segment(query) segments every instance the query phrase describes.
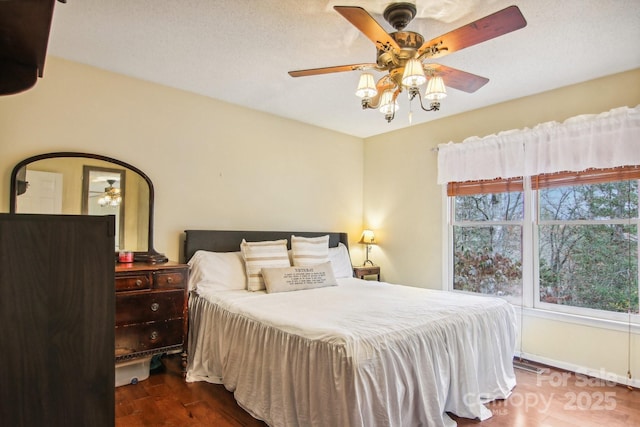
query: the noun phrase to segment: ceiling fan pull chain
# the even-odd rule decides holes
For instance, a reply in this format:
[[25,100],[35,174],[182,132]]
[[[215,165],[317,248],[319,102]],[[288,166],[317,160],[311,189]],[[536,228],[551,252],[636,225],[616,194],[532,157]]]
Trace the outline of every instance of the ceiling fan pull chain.
[[409,125],[412,125],[412,102],[413,98],[409,93],[409,108],[408,119]]

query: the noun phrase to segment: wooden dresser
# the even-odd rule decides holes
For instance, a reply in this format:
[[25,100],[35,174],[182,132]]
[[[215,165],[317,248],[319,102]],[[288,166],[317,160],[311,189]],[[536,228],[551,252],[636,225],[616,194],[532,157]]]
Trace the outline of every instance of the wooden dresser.
[[157,354],[182,352],[183,367],[186,367],[186,351],[188,324],[188,304],[187,295],[188,265],[171,262],[160,264],[134,263],[116,264],[115,275],[116,301],[115,326],[115,349],[116,363]]

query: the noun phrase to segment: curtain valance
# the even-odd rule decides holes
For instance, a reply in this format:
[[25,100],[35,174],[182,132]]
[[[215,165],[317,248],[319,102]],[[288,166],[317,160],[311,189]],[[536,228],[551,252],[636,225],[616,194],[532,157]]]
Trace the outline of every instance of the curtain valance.
[[530,129],[511,130],[483,137],[470,137],[459,143],[450,142],[438,145],[438,183],[456,182],[525,176],[564,171],[579,171],[591,168],[606,168],[640,164],[640,105],[634,108],[626,107],[616,108],[602,114],[582,115],[571,118],[561,123],[555,122],[542,123]]

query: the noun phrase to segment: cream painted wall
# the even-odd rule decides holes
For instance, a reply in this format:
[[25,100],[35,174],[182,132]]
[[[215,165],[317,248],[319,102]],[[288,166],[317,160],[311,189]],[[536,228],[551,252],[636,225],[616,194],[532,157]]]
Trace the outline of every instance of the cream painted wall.
[[[0,211],[8,212],[9,182],[12,167],[24,158],[45,152],[62,151],[92,152],[119,159],[138,167],[150,177],[155,186],[155,248],[175,261],[181,258],[181,236],[184,229],[264,229],[334,231],[347,231],[354,243],[361,232],[363,179],[363,141],[357,138],[270,115],[56,58],[48,56],[44,77],[28,92],[0,97]],[[359,245],[353,245],[357,254]]]
[[[442,288],[443,274],[443,200],[441,187],[436,184],[437,153],[433,149],[440,143],[459,142],[473,135],[483,136],[504,130],[535,126],[538,122],[561,121],[580,114],[598,113],[622,106],[635,106],[640,104],[640,69],[631,71],[492,106],[367,139],[364,150],[364,226],[375,231],[380,244],[372,249],[371,258],[381,265],[382,279],[391,282],[431,288]],[[597,371],[601,369],[614,373],[622,378],[626,375],[628,340],[627,334],[601,328],[581,326],[561,321],[525,316],[524,321],[522,350],[527,357],[557,364],[567,368],[579,366]],[[636,334],[631,342],[634,377],[640,377],[640,337]],[[445,100],[441,108],[447,109]],[[491,90],[489,85],[482,90]]]

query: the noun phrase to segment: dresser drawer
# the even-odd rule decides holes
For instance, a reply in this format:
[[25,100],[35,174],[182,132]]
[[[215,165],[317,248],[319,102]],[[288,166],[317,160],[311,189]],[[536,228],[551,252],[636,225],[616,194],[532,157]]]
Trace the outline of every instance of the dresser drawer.
[[188,265],[169,261],[165,263],[149,264],[140,262],[115,264],[116,298],[115,327],[116,349],[116,361],[128,360],[167,352],[182,351],[183,364],[186,368],[186,348],[188,336],[187,332],[188,324],[187,315],[188,309],[187,286],[189,271]]
[[182,318],[185,304],[185,294],[183,290],[177,290],[173,291],[128,293],[116,294],[116,311],[115,320],[116,326],[120,326],[130,324]]
[[184,272],[181,270],[166,270],[162,271],[158,271],[153,273],[153,280],[155,289],[184,289],[186,286],[186,278]]
[[118,275],[115,279],[115,287],[116,291],[125,291],[134,290],[149,289],[151,285],[151,275],[148,273],[138,273],[136,274]]
[[134,353],[183,344],[183,323],[181,318],[174,320],[116,327],[115,332],[115,353],[116,357],[123,356]]

